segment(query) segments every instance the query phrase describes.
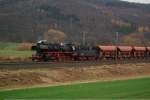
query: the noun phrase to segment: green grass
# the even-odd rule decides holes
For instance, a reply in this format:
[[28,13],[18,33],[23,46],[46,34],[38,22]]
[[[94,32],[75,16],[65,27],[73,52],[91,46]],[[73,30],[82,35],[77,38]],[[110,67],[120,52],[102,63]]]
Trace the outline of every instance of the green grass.
[[28,50],[24,51],[21,51],[17,50],[20,44],[18,43],[8,43],[0,42],[0,57],[25,57],[23,58],[27,57],[31,57],[32,53],[33,52]]
[[5,43],[6,42],[0,42],[0,49],[3,50],[15,50],[17,47],[18,49],[19,43],[13,43],[9,42]]
[[22,89],[18,90],[2,91],[0,93],[0,100],[7,99],[41,99],[39,100],[46,99],[88,99],[119,99],[134,99],[132,98],[137,99],[135,98],[142,99],[150,99],[150,78],[140,78],[142,79],[127,80],[121,81],[103,82],[87,83],[83,83],[71,85],[54,86],[41,88]]
[[33,52],[31,51],[25,51],[11,50],[0,50],[0,57],[21,57],[25,58],[26,57],[31,57]]

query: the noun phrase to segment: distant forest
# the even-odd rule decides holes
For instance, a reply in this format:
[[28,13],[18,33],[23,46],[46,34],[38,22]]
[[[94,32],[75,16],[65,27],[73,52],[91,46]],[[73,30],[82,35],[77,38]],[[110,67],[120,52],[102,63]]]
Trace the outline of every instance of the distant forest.
[[81,43],[83,35],[85,38],[87,43],[96,44],[94,43],[109,44],[115,44],[116,34],[117,32],[119,35],[119,43],[127,45],[128,44],[146,45],[150,44],[150,5],[146,4],[142,4],[130,3],[117,0],[0,0],[0,41],[9,42],[35,42],[41,39],[47,39],[53,42],[74,42]]

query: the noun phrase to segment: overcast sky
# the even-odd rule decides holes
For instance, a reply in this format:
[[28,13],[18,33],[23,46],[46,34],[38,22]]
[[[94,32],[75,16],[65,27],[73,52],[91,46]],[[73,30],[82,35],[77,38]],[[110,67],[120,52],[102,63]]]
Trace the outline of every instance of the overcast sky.
[[134,2],[141,3],[149,3],[150,5],[150,0],[121,0],[124,1]]

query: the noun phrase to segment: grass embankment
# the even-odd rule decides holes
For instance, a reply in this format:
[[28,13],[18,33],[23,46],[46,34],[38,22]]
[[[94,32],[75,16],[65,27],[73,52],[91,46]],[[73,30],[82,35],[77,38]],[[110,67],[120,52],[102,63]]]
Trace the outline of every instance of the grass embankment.
[[32,53],[32,51],[30,50],[23,50],[22,51],[21,46],[23,47],[21,43],[6,43],[0,42],[0,57],[3,58],[16,58],[14,57],[23,58],[31,57]]
[[103,82],[87,83],[83,83],[71,85],[54,86],[41,88],[22,89],[18,90],[2,91],[0,93],[0,98],[1,100],[6,99],[45,99],[43,98],[50,99],[114,99],[118,98],[123,99],[123,98],[136,99],[136,98],[141,99],[150,99],[150,78],[143,78],[139,79],[119,81]]
[[31,57],[32,53],[31,51],[24,51],[10,50],[0,50],[0,57],[21,57],[22,58]]

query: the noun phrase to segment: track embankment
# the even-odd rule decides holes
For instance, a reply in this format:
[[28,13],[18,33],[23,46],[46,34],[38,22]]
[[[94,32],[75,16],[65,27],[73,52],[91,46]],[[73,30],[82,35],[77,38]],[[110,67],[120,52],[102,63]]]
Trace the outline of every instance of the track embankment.
[[109,59],[111,60],[107,60],[93,61],[74,61],[58,62],[33,62],[29,61],[23,62],[0,62],[0,69],[16,69],[14,70],[19,69],[27,69],[32,68],[30,69],[42,68],[40,67],[45,68],[56,68],[71,67],[83,67],[98,66],[107,65],[122,64],[131,64],[146,63],[150,63],[150,59],[137,59],[121,60],[113,60]]
[[96,81],[94,80],[101,81],[106,81],[126,79],[142,77],[149,77],[150,75],[150,63],[131,63],[125,64],[127,63],[121,64],[105,64],[86,62],[88,63],[58,63],[57,65],[54,63],[48,63],[45,65],[41,64],[37,65],[31,64],[30,66],[26,65],[19,65],[5,66],[1,67],[0,72],[0,89],[20,88],[38,86],[53,85],[57,84],[68,83],[76,82],[91,81]]

